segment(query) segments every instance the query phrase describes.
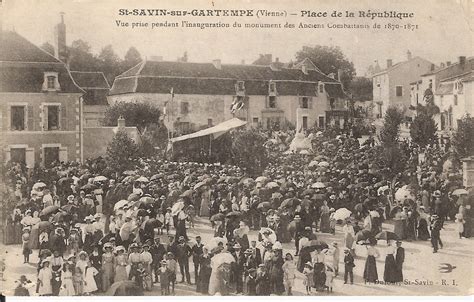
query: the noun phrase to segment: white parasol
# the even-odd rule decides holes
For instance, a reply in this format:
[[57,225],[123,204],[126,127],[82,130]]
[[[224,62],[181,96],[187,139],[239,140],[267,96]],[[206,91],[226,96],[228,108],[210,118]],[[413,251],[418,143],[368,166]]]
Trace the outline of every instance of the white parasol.
[[352,213],[351,211],[345,208],[341,208],[337,210],[336,210],[333,217],[336,220],[344,220],[348,218]]

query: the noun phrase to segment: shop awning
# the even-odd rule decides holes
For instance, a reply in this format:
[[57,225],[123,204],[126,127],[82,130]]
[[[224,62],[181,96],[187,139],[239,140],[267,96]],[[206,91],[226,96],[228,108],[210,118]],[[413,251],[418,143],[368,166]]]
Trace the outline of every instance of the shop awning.
[[191,139],[205,136],[212,135],[214,139],[227,132],[232,129],[240,127],[246,124],[247,122],[237,118],[233,118],[215,126],[205,129],[189,134],[174,138],[170,139],[171,143],[187,140]]

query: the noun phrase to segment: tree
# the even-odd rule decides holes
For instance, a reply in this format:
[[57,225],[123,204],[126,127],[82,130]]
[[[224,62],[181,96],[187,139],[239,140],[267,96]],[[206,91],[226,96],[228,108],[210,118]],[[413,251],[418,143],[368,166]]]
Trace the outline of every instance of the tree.
[[126,126],[136,126],[141,135],[145,135],[148,127],[153,124],[158,124],[160,121],[160,111],[158,107],[154,106],[149,103],[135,102],[118,102],[108,107],[105,113],[103,122],[105,126],[116,126],[118,118],[121,116],[125,119]]
[[468,114],[462,118],[458,123],[458,127],[456,131],[453,136],[453,144],[458,160],[468,156],[474,155],[474,118]]
[[121,66],[122,62],[118,56],[114,51],[112,45],[108,45],[103,47],[97,58],[98,58],[101,71],[103,71],[109,83],[111,83],[114,81],[115,77],[119,75],[121,71]]
[[142,61],[141,55],[138,50],[134,47],[133,46],[129,48],[124,57],[123,66],[123,71],[127,70],[136,65]]
[[384,174],[388,179],[393,180],[398,174],[402,173],[406,170],[407,164],[407,158],[405,154],[397,142],[392,144],[383,146],[378,148],[382,149],[376,153],[379,155],[378,162],[378,166],[382,169]]
[[373,99],[373,84],[371,79],[364,77],[354,77],[348,88],[351,93],[352,93],[354,102],[355,101],[369,101]]
[[390,145],[395,144],[398,142],[400,126],[403,120],[403,112],[397,108],[392,106],[388,108],[385,114],[384,120],[384,124],[380,132],[380,140],[383,145]]
[[339,69],[341,69],[343,73],[341,77],[341,81],[345,87],[349,87],[350,82],[356,73],[353,63],[348,60],[343,53],[339,47],[333,47],[317,45],[313,47],[308,46],[304,46],[301,50],[296,53],[296,60],[301,61],[307,58],[311,60],[322,72],[326,74],[333,73],[337,74]]
[[266,139],[262,134],[254,130],[245,130],[241,131],[236,131],[231,134],[232,140],[232,154],[231,158],[233,163],[246,171],[251,177],[260,175],[268,164],[268,156],[266,148],[264,146]]
[[125,131],[119,130],[115,135],[110,143],[107,148],[106,155],[106,159],[108,166],[114,167],[115,171],[120,173],[128,169],[133,169],[135,163],[138,158],[139,154],[139,149],[137,144],[129,137]]
[[410,127],[410,135],[413,142],[422,148],[429,144],[434,144],[437,140],[437,136],[436,134],[437,130],[437,126],[432,116],[424,112],[420,112],[414,119]]
[[70,69],[76,71],[100,71],[99,63],[96,57],[91,53],[91,49],[90,45],[86,42],[82,40],[76,40],[71,43],[71,45],[68,50],[69,58],[68,57]]
[[55,51],[54,46],[47,42],[43,43],[40,47],[42,49],[53,56],[55,55]]

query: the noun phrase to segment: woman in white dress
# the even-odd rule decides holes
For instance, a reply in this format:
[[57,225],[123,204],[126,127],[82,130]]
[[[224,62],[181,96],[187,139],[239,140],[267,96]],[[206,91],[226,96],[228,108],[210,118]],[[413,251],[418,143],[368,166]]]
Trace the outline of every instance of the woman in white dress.
[[346,222],[342,229],[344,236],[344,246],[350,250],[352,255],[354,256],[354,245],[355,233],[354,228],[350,220],[346,220]]
[[47,257],[42,263],[42,267],[39,272],[38,275],[38,285],[39,283],[38,294],[41,296],[48,296],[52,295],[52,286],[51,282],[52,278],[52,271],[50,267],[50,261]]
[[91,265],[90,260],[85,270],[85,277],[84,292],[87,296],[94,292],[98,290],[98,288],[95,280],[95,276],[99,273],[97,269]]
[[63,272],[61,276],[61,281],[62,279],[61,285],[61,289],[59,295],[62,296],[74,296],[75,294],[73,282],[73,278],[72,265],[69,263],[65,263],[64,266]]

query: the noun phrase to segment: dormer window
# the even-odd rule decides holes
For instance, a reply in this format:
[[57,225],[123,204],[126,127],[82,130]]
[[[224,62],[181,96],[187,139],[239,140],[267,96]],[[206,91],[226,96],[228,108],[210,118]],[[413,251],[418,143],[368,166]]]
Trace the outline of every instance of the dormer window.
[[238,90],[240,91],[244,91],[245,90],[244,81],[238,81],[237,86],[238,86]]
[[324,93],[324,84],[323,83],[319,83],[318,85],[318,89],[319,93]]
[[272,93],[276,93],[276,83],[272,82],[270,82],[269,85],[269,92]]
[[58,73],[56,72],[45,72],[44,75],[44,79],[42,87],[43,92],[44,91],[59,91],[60,89],[60,85],[58,79]]

